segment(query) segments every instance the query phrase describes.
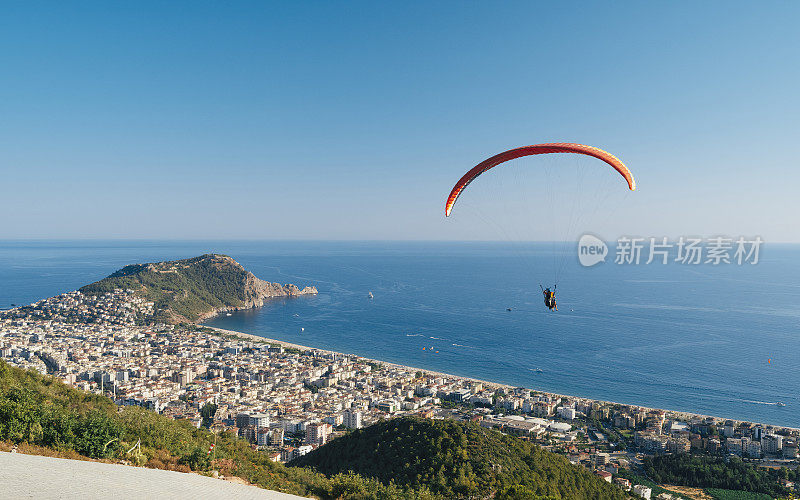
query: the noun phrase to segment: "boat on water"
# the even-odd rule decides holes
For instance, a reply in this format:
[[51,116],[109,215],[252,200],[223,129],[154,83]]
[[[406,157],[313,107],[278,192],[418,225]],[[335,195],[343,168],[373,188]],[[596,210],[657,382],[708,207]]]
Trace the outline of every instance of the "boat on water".
[[368,297],[369,299],[373,299],[374,297],[372,292],[370,290],[368,293]]
[[782,402],[778,402],[777,401],[776,406],[783,407],[787,406],[786,405],[786,404]]
[[226,313],[226,316],[232,316],[232,314],[230,313]]
[[512,308],[510,307],[509,306],[506,310],[510,312],[511,310],[512,312]]

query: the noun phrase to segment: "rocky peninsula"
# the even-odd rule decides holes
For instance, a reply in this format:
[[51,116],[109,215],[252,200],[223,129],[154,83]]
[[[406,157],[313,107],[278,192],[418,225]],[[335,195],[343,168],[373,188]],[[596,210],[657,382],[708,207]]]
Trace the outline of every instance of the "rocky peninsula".
[[152,304],[152,313],[137,317],[137,322],[142,323],[160,322],[173,324],[190,322],[195,323],[203,321],[222,312],[259,307],[269,300],[275,298],[318,294],[317,288],[311,286],[299,287],[293,284],[281,284],[266,281],[258,278],[229,256],[218,254],[208,254],[197,257],[172,261],[128,265],[99,281],[82,287],[79,291],[82,295],[98,297],[130,290],[137,297]]

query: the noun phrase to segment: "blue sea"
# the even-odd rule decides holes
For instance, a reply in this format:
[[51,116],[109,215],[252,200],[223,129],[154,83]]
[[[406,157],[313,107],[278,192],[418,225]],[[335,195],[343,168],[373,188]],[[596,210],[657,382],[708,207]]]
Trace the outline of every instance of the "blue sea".
[[[800,246],[764,244],[758,265],[617,265],[610,261],[590,268],[579,267],[574,248],[563,249],[550,244],[429,242],[111,241],[0,241],[0,308],[27,303],[76,288],[102,278],[126,264],[184,258],[210,252],[227,253],[264,280],[317,286],[320,295],[273,301],[259,309],[238,312],[210,320],[208,325],[449,373],[566,394],[800,428]],[[543,306],[539,284],[551,285],[556,260],[565,266],[558,283],[559,312],[550,312]]]

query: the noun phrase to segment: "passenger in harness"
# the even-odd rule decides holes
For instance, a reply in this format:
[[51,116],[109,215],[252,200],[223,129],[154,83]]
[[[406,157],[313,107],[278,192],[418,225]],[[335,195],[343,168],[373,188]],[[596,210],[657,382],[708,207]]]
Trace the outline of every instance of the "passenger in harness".
[[555,290],[557,285],[554,285],[552,292],[549,288],[544,288],[540,285],[541,286],[544,298],[544,302],[546,306],[549,310],[558,310],[555,295]]

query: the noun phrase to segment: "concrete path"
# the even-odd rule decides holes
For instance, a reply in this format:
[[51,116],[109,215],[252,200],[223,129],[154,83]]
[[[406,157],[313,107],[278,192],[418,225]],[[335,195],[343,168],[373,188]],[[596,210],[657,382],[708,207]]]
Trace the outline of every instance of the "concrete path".
[[0,498],[73,499],[251,499],[283,500],[296,499],[300,497],[194,474],[95,462],[72,460],[14,453],[0,452]]

